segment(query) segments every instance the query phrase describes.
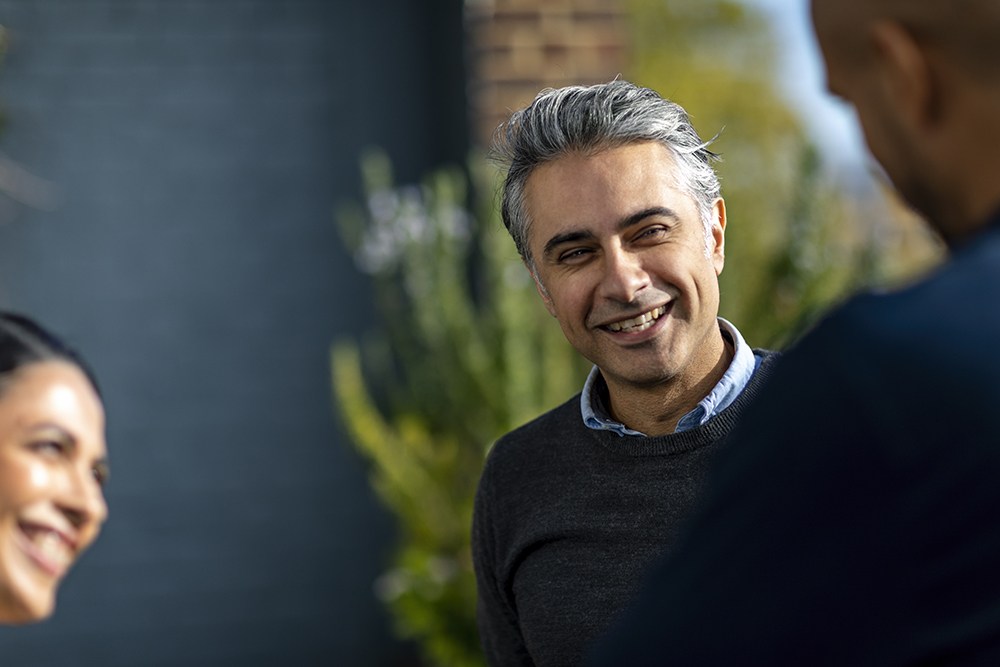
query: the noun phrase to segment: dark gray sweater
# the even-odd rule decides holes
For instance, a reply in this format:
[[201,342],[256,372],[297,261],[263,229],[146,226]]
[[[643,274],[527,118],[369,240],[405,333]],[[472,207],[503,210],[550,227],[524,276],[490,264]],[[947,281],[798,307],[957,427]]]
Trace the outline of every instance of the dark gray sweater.
[[697,429],[659,437],[620,436],[587,428],[580,417],[580,395],[498,440],[488,458],[477,490],[472,543],[478,586],[478,623],[482,643],[490,665],[578,665],[589,643],[599,636],[635,593],[649,564],[672,546],[677,531],[695,499],[714,453],[771,371],[776,355],[764,352],[765,358],[740,396],[730,406]]

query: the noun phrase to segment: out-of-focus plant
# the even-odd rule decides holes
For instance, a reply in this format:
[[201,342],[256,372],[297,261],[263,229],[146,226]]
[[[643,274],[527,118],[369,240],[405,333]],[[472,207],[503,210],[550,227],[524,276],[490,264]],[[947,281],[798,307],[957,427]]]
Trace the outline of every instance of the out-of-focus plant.
[[[0,152],[0,195],[21,205],[40,210],[52,210],[57,204],[57,193],[53,184],[31,173],[16,161]],[[5,201],[0,201],[0,225],[5,224],[16,217],[17,212],[15,207],[7,206]],[[0,64],[2,64],[7,52],[10,37],[5,27],[0,24]],[[0,109],[0,134],[6,127],[7,116]]]
[[359,268],[372,278],[381,314],[380,328],[360,342],[342,340],[333,347],[332,366],[336,403],[352,442],[370,461],[373,488],[399,519],[399,547],[390,569],[376,583],[376,592],[391,608],[400,634],[417,640],[433,664],[462,666],[483,664],[474,622],[475,588],[469,544],[472,502],[486,451],[498,436],[568,398],[581,388],[586,369],[542,306],[510,239],[495,213],[493,169],[478,159],[470,166],[477,196],[469,207],[468,179],[459,169],[432,172],[420,186],[395,187],[387,157],[371,152],[362,162],[368,205],[342,211],[340,221]]

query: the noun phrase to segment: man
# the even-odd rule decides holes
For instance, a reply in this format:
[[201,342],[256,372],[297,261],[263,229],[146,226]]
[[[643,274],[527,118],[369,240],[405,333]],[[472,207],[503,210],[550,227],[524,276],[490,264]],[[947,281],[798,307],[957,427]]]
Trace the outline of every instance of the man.
[[813,0],[813,21],[826,62],[829,89],[855,105],[869,146],[903,196],[924,214],[953,250],[951,260],[919,284],[891,295],[862,295],[828,318],[778,363],[766,393],[749,411],[708,481],[704,499],[673,554],[658,568],[640,598],[601,646],[596,665],[1000,665],[1000,340],[1000,4],[993,0]]
[[718,276],[723,267],[726,212],[707,147],[692,128],[684,110],[653,92],[620,80],[602,85],[543,91],[529,107],[514,114],[499,130],[493,152],[510,167],[502,191],[502,215],[544,302],[571,344],[595,366],[580,395],[499,440],[489,456],[477,494],[473,533],[473,552],[479,588],[478,628],[491,665],[573,665],[634,593],[647,564],[672,543],[679,522],[687,513],[712,456],[771,368],[771,354],[752,351],[732,324],[718,318]]

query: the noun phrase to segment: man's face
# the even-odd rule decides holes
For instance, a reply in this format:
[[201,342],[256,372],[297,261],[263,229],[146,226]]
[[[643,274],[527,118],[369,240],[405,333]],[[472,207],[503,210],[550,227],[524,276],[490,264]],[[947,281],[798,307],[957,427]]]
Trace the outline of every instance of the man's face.
[[939,197],[934,194],[933,180],[927,177],[927,163],[920,157],[917,144],[908,136],[905,126],[900,122],[898,109],[886,79],[885,63],[865,39],[866,17],[856,0],[812,0],[812,15],[815,31],[825,64],[828,90],[833,94],[851,104],[854,108],[868,148],[902,197],[920,212],[932,219],[940,219]]
[[538,167],[526,180],[526,208],[531,221],[529,244],[540,294],[550,313],[557,318],[567,339],[577,350],[601,369],[610,386],[620,382],[643,387],[674,379],[701,380],[718,361],[720,352],[717,316],[719,301],[718,276],[723,269],[725,208],[721,199],[714,204],[711,240],[706,244],[705,228],[693,198],[676,186],[675,162],[666,148],[655,142],[643,142],[605,150],[594,155],[570,154]]

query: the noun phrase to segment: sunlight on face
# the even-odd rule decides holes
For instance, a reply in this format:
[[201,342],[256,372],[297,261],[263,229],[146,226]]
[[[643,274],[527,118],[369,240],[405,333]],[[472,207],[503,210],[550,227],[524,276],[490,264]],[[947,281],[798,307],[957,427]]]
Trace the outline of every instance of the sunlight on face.
[[78,556],[95,540],[108,513],[102,487],[106,474],[103,408],[89,380],[77,367],[61,361],[45,361],[23,367],[8,379],[0,395],[0,623],[26,623],[51,615],[58,585]]
[[676,379],[701,378],[718,362],[722,344],[716,320],[719,302],[718,277],[724,262],[725,209],[721,199],[714,203],[710,250],[706,252],[704,225],[695,200],[677,186],[675,162],[667,149],[656,142],[642,142],[609,149],[591,155],[572,153],[537,167],[526,182],[526,204],[533,222],[529,238],[540,293],[551,314],[557,318],[567,339],[582,354],[601,369],[609,385],[649,386]]

